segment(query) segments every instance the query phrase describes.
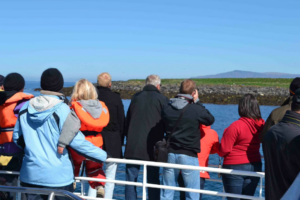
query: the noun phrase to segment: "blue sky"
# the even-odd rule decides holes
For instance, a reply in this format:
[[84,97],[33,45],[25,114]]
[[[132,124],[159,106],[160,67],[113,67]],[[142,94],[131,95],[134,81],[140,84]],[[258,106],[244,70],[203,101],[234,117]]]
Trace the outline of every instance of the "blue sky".
[[144,78],[148,75],[154,73],[159,75],[163,78],[183,78],[195,76],[213,74],[235,70],[247,70],[259,72],[276,72],[299,73],[300,61],[300,0],[191,0],[187,1],[177,0],[42,0],[1,0],[0,5],[0,73],[5,75],[11,72],[19,72],[28,80],[38,80],[43,70],[50,67],[55,67],[61,70],[66,80],[74,81],[80,78],[96,79],[97,74],[106,71],[111,73],[114,80],[124,80],[132,78]]

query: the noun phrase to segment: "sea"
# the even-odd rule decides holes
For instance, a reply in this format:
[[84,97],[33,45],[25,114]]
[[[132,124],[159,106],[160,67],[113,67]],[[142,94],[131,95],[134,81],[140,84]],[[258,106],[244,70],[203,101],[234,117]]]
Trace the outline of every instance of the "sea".
[[[207,109],[213,114],[215,118],[215,122],[212,126],[213,129],[217,131],[220,139],[221,139],[224,131],[230,124],[239,119],[238,110],[238,105],[222,105],[208,104],[204,104]],[[30,93],[36,96],[40,94],[38,91],[34,91],[35,88],[40,88],[40,83],[35,81],[27,81],[25,87],[25,92]],[[214,191],[223,192],[223,184],[215,182],[210,182],[206,181],[204,190],[210,190]],[[125,188],[124,186],[117,185],[115,186],[114,195],[115,193],[114,199],[124,200]],[[266,120],[269,115],[273,109],[278,108],[275,106],[260,106],[262,117]],[[118,172],[116,178],[118,180],[125,180],[125,165],[121,163],[118,167]],[[219,156],[215,154],[214,155],[210,155],[209,160],[210,165],[219,165]],[[205,195],[204,194],[202,200],[221,200],[222,198],[220,197]],[[127,113],[128,108],[130,104],[130,100],[125,99],[121,101],[123,101],[125,113]],[[64,87],[74,86],[75,82],[65,82]],[[211,173],[211,178],[215,179],[219,179],[217,173]],[[141,198],[142,196],[142,188],[137,188],[138,193],[138,197]],[[175,192],[175,198],[173,199],[179,200],[179,192]],[[142,182],[143,177],[141,173],[138,178],[138,182]],[[259,196],[259,189],[257,189],[255,196]],[[77,192],[79,192],[81,187],[78,187],[81,185],[77,185]],[[260,148],[260,152],[263,157],[262,148]],[[263,172],[264,170],[264,160],[262,160],[263,164]],[[263,191],[263,197],[264,195],[264,189]],[[124,153],[124,146],[123,151]],[[142,172],[142,166],[141,169]],[[263,182],[264,185],[264,179]]]

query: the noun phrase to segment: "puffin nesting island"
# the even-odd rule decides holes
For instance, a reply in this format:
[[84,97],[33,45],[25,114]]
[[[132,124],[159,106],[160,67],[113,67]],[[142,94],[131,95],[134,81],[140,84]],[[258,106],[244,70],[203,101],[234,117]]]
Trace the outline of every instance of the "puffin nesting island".
[[[289,85],[293,79],[284,79],[262,78],[215,78],[210,79],[191,79],[196,82],[199,93],[199,98],[202,103],[225,104],[237,104],[240,98],[245,94],[249,93],[255,95],[261,105],[271,105],[280,106],[289,96]],[[137,92],[142,91],[145,84],[145,80],[135,79],[136,80],[120,81],[112,81],[112,91],[120,93],[122,99],[130,99]],[[161,93],[170,98],[174,97],[179,91],[180,84],[183,79],[162,79],[162,84]],[[63,88],[63,93],[69,97],[73,90],[73,87]],[[38,87],[35,91],[41,90]]]

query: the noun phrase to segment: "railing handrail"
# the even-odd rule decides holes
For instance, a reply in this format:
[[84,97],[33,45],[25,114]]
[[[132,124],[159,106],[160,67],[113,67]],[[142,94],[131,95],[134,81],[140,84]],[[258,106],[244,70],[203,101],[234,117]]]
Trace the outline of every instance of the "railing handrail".
[[3,191],[17,193],[30,193],[44,195],[49,195],[49,200],[52,200],[54,196],[62,196],[71,198],[75,200],[81,200],[83,199],[74,194],[70,192],[63,190],[59,190],[43,188],[32,188],[24,187],[8,186],[4,186],[0,185],[0,191]]
[[175,164],[158,162],[148,161],[134,160],[126,159],[122,159],[110,158],[105,161],[105,162],[109,162],[127,164],[144,165],[158,167],[162,167],[178,169],[194,170],[199,171],[204,171],[217,173],[228,174],[241,175],[245,176],[264,177],[266,173],[262,172],[253,172],[237,170],[225,169],[220,168],[204,167],[187,165]]
[[[262,193],[263,183],[262,185],[262,180],[266,174],[263,172],[253,172],[237,170],[225,169],[208,167],[204,167],[185,165],[165,163],[148,161],[135,160],[123,159],[109,158],[104,162],[109,162],[127,164],[143,165],[144,172],[143,175],[143,183],[138,182],[134,182],[114,180],[103,179],[84,177],[75,177],[76,180],[84,181],[107,182],[113,183],[121,185],[130,185],[134,186],[143,187],[143,200],[147,199],[146,198],[146,187],[164,189],[169,189],[178,191],[193,192],[205,194],[210,195],[228,197],[246,199],[250,199],[263,200]],[[227,193],[207,190],[193,189],[189,188],[173,187],[169,186],[161,185],[150,184],[146,182],[147,180],[146,171],[147,173],[147,166],[161,167],[181,169],[212,172],[214,173],[231,174],[245,176],[251,176],[260,178],[260,186],[259,197],[257,197]],[[0,173],[9,174],[19,175],[19,172],[0,171]],[[85,199],[82,192],[81,197]]]

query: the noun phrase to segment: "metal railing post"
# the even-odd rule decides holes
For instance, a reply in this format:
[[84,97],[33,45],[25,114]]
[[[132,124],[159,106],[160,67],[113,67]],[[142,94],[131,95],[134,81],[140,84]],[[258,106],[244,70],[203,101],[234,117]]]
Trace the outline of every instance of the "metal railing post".
[[48,200],[53,200],[55,196],[55,193],[53,192],[48,196]]
[[[223,195],[222,200],[225,200],[225,197]],[[225,194],[225,190],[223,186],[223,191]]]
[[[21,194],[19,191],[17,194],[16,192],[17,198],[15,199],[20,200],[21,200]],[[17,185],[18,187],[22,186],[20,184],[20,176],[18,176],[18,180]]]
[[84,193],[85,189],[85,184],[86,182],[81,180],[80,182],[81,184],[81,195],[84,196],[85,196],[85,191]]
[[263,179],[261,175],[260,180],[260,186],[259,197],[262,197],[262,191],[263,183]]
[[143,200],[146,200],[147,198],[146,188],[147,180],[147,164],[144,164],[143,175]]

